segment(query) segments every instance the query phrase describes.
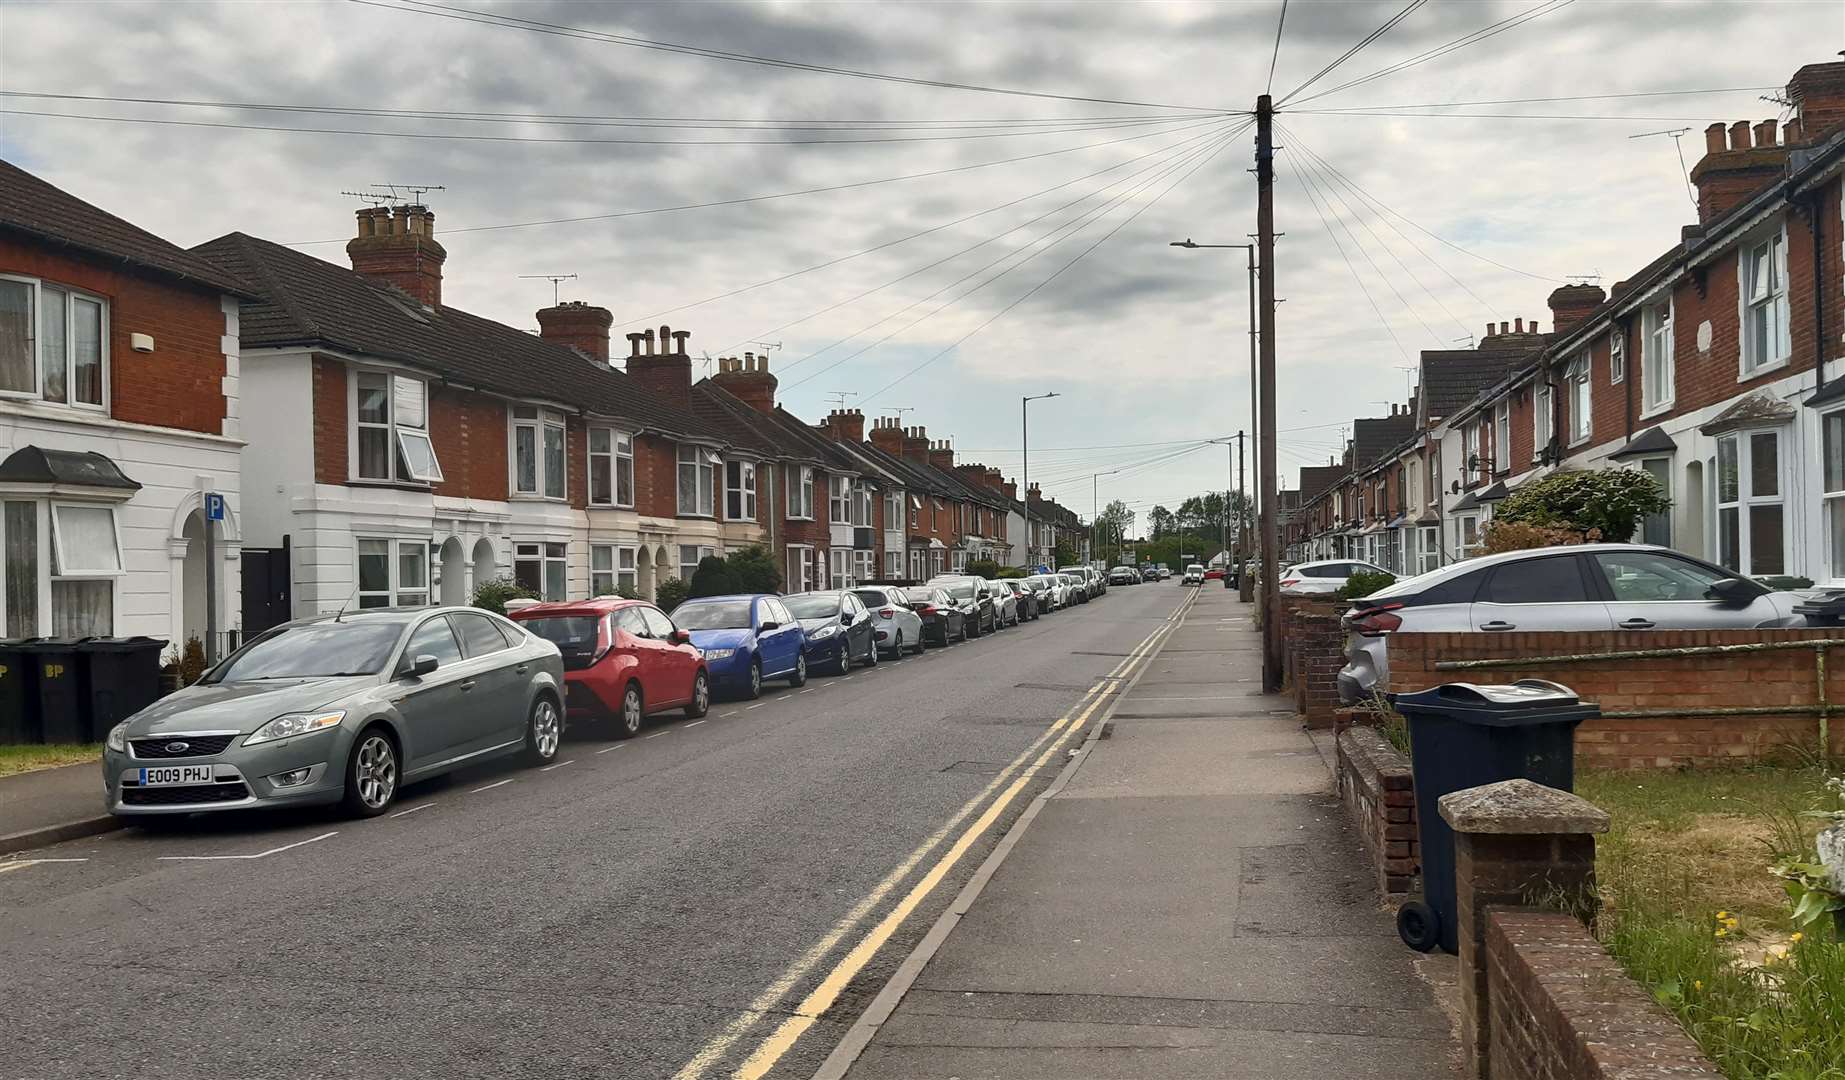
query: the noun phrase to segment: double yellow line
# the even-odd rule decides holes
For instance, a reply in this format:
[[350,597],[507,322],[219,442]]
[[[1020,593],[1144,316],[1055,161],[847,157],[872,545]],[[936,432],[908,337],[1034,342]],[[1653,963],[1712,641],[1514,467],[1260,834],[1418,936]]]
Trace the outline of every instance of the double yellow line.
[[1188,592],[1187,598],[1164,622],[1137,645],[1121,663],[1091,686],[1081,699],[911,853],[727,1025],[675,1074],[673,1080],[700,1080],[846,938],[937,848],[996,791],[1001,792],[912,887],[834,966],[788,1015],[762,1040],[732,1075],[737,1080],[760,1080],[835,1003],[843,990],[927,897],[1069,739],[1084,728],[1092,715],[1150,658],[1162,640],[1179,624],[1197,594]]

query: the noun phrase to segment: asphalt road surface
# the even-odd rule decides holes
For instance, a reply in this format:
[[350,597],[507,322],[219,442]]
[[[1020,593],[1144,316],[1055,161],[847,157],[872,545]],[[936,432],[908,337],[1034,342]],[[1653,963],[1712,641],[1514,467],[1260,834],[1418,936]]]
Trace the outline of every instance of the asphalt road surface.
[[1173,582],[1135,586],[984,639],[766,694],[760,702],[720,702],[705,721],[660,720],[640,739],[619,743],[592,729],[575,731],[550,769],[494,766],[406,789],[391,815],[361,822],[318,814],[203,819],[166,832],[133,829],[28,853],[0,865],[0,1078],[596,1078],[807,1077],[1038,790],[1048,784],[1105,703],[1098,695],[1193,592]]

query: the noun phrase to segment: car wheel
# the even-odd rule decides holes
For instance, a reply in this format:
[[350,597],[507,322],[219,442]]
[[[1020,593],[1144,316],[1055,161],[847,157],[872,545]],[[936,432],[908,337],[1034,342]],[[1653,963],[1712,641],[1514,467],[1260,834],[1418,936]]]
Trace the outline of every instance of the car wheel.
[[534,765],[548,764],[556,758],[560,747],[564,728],[563,718],[555,702],[548,696],[541,696],[534,704],[529,718],[526,742],[526,754],[530,763]]
[[694,720],[702,718],[709,712],[710,694],[707,672],[701,671],[696,674],[691,699],[684,711],[685,718]]
[[347,763],[343,807],[353,817],[372,817],[383,813],[395,798],[399,776],[396,746],[384,726],[374,726],[362,732],[355,744]]
[[896,633],[894,646],[890,655],[893,660],[901,660],[906,654],[906,648],[903,639],[902,633],[900,630]]
[[926,646],[924,636],[920,634],[912,650],[912,654],[921,655],[925,650]]
[[807,665],[805,652],[797,653],[797,662],[793,672],[788,678],[789,687],[798,688],[804,686],[807,681]]
[[762,671],[759,659],[755,659],[751,662],[745,696],[749,700],[754,700],[760,698],[762,691]]
[[880,656],[875,637],[868,639],[864,664],[866,668],[874,668],[879,664]]
[[640,688],[637,684],[631,681],[624,690],[620,710],[616,718],[616,738],[627,739],[638,735],[644,725],[644,705]]

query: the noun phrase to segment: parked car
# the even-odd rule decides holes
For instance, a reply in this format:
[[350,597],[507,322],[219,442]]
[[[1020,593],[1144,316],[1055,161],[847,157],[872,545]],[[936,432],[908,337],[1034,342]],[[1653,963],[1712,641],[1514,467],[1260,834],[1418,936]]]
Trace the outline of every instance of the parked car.
[[1182,585],[1191,586],[1201,585],[1205,577],[1205,568],[1200,564],[1193,564],[1186,566],[1182,579]]
[[1086,604],[1090,598],[1090,591],[1086,577],[1080,573],[1068,571],[1063,571],[1058,574],[1069,591],[1069,603]]
[[1088,599],[1092,599],[1101,594],[1101,587],[1098,574],[1093,568],[1085,566],[1073,566],[1060,569],[1060,572],[1075,575],[1081,583]]
[[784,605],[799,622],[806,636],[809,670],[828,670],[837,674],[847,674],[855,658],[869,667],[877,664],[879,659],[873,620],[861,601],[848,590],[830,590],[794,594],[784,598]]
[[878,646],[894,659],[900,659],[906,651],[920,653],[924,650],[922,618],[911,609],[905,590],[895,586],[864,586],[853,590],[854,595],[866,606],[873,620],[873,635]]
[[1022,579],[1000,579],[994,583],[998,588],[1008,590],[1016,599],[1017,622],[1026,621],[1035,621],[1039,616],[1040,608],[1038,594],[1027,586]]
[[1107,578],[1109,585],[1128,585],[1140,583],[1141,579],[1138,571],[1131,567],[1121,565],[1112,568],[1109,572]]
[[1220,566],[1212,566],[1205,569],[1202,580],[1207,581],[1224,580],[1226,573],[1224,567]]
[[1034,604],[1034,619],[1057,609],[1060,605],[1058,601],[1057,590],[1050,580],[1048,576],[1034,574],[1018,580],[1019,584],[1032,595]]
[[1343,619],[1348,632],[1345,666],[1337,677],[1341,699],[1350,705],[1388,682],[1386,636],[1393,632],[1479,632],[1758,628],[1806,626],[1805,617],[1794,610],[1801,598],[1795,593],[1774,590],[1722,568],[1667,548],[1636,544],[1595,544],[1524,550],[1472,559],[1404,580],[1355,602]]
[[983,579],[948,576],[933,580],[928,584],[941,588],[961,610],[966,620],[966,629],[968,637],[979,637],[998,628],[997,614],[990,591],[985,586]]
[[1279,573],[1278,588],[1281,593],[1297,595],[1323,595],[1333,593],[1343,586],[1353,572],[1390,573],[1377,565],[1357,560],[1328,560],[1296,564],[1285,568]]
[[911,607],[919,616],[923,624],[923,640],[936,642],[945,646],[957,640],[966,641],[968,623],[963,610],[949,594],[938,586],[913,586],[904,590]]
[[1062,610],[1075,604],[1075,586],[1067,575],[1052,573],[1036,575],[1045,582],[1051,593],[1053,610]]
[[690,633],[690,642],[703,653],[715,691],[754,700],[760,696],[765,679],[785,679],[792,688],[804,685],[809,672],[804,630],[778,597],[767,594],[738,594],[691,599],[676,607],[671,616],[676,625]]
[[599,722],[613,720],[618,738],[637,735],[648,716],[682,707],[693,717],[703,716],[710,699],[709,671],[691,638],[654,605],[642,601],[608,598],[578,602],[543,603],[521,607],[508,616],[523,628],[554,643],[562,654],[567,684],[566,711],[567,719]]
[[1018,625],[1023,617],[1020,608],[1019,597],[1001,582],[989,579],[977,578],[982,587],[986,589],[995,609],[995,618],[996,628],[1001,628]]
[[1156,565],[1160,580],[1164,580],[1168,579],[1172,576],[1172,572],[1169,566],[1163,562]]
[[376,816],[390,806],[402,784],[496,757],[521,753],[535,765],[555,759],[564,731],[565,664],[557,645],[496,616],[470,608],[368,609],[285,623],[251,639],[194,683],[131,716],[108,731],[102,756],[105,808],[118,817],[150,821],[159,817],[237,809],[339,804],[353,816]]

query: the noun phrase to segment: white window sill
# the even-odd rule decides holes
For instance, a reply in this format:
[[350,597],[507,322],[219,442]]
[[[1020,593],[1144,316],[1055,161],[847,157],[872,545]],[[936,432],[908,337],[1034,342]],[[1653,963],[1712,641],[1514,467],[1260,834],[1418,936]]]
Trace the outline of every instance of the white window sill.
[[624,504],[601,502],[591,502],[587,504],[589,509],[602,510],[633,510],[635,505],[631,504]]
[[1671,411],[1675,403],[1675,399],[1669,399],[1649,408],[1644,408],[1637,416],[1637,420],[1645,420],[1660,416]]
[[1751,381],[1765,375],[1788,367],[1791,361],[1791,357],[1783,357],[1775,361],[1749,369],[1741,371],[1736,381],[1739,384]]
[[568,498],[546,496],[530,493],[512,493],[507,499],[512,502],[565,504]]
[[394,489],[423,492],[432,490],[432,483],[409,480],[398,480],[371,478],[350,477],[347,482],[347,486],[360,487]]
[[1592,434],[1581,436],[1566,444],[1566,449],[1575,449],[1586,445],[1592,440]]

